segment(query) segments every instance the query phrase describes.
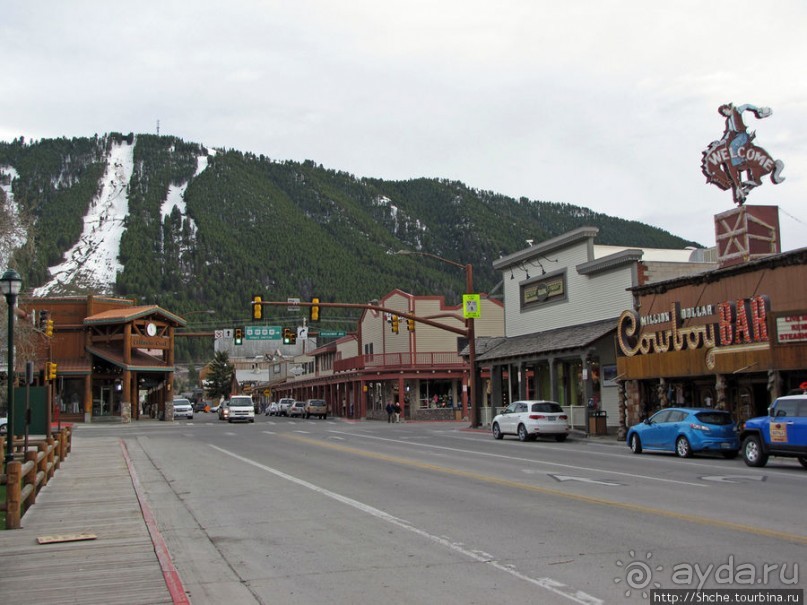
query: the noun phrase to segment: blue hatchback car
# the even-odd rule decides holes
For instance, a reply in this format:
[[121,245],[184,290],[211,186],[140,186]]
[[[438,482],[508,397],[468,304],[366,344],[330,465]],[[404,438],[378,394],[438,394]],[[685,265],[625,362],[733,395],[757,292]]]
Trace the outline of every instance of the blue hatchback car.
[[740,445],[737,426],[728,412],[709,408],[674,407],[661,410],[643,422],[630,428],[627,434],[627,442],[633,453],[640,454],[643,450],[675,452],[679,457],[690,457],[694,452],[707,451],[718,451],[726,458],[735,458],[738,454]]

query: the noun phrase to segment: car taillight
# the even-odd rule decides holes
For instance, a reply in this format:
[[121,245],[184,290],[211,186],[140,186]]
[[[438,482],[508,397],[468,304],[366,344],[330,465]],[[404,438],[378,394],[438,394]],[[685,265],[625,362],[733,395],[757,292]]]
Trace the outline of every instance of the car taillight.
[[529,417],[529,419],[536,420],[541,420],[546,419],[546,416],[537,414],[531,414]]
[[710,428],[707,426],[701,424],[695,423],[690,423],[690,428],[694,430],[699,430],[709,432]]
[[568,416],[566,415],[560,415],[558,418],[561,420],[568,420]]

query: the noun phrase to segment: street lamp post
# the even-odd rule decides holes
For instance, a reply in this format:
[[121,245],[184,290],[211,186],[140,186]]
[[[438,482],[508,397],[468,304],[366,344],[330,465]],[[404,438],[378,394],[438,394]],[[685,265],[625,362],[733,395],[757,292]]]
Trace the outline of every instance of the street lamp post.
[[[470,317],[465,320],[468,345],[469,363],[470,367],[468,385],[471,414],[471,427],[474,428],[480,426],[480,412],[476,390],[476,361],[475,338],[475,322],[474,318]],[[469,263],[464,265],[428,252],[401,250],[396,254],[409,255],[426,256],[463,269],[466,276],[466,294],[474,294],[473,281],[473,266]]]
[[7,450],[5,460],[6,465],[13,461],[14,455],[13,444],[14,426],[13,422],[14,400],[13,380],[14,374],[14,312],[17,296],[21,290],[22,282],[20,275],[12,269],[8,269],[0,279],[0,288],[6,299],[8,306],[8,336],[7,340],[8,352],[7,356],[8,364],[7,380],[8,384],[7,441]]

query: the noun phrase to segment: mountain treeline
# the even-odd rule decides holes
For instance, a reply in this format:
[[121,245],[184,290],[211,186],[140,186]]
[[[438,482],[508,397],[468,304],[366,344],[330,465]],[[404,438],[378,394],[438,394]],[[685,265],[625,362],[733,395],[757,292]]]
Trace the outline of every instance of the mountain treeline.
[[[491,266],[494,260],[523,248],[528,238],[538,243],[586,224],[600,228],[598,243],[663,248],[680,248],[694,244],[660,229],[567,204],[513,198],[472,188],[458,181],[424,178],[402,181],[362,178],[308,161],[280,161],[231,149],[210,152],[200,145],[169,136],[108,134],[101,137],[0,142],[0,166],[12,166],[19,175],[13,184],[14,198],[31,225],[27,244],[16,252],[13,262],[30,289],[48,282],[48,271],[80,237],[83,217],[98,193],[109,147],[113,141],[134,141],[134,171],[129,184],[129,211],[120,248],[121,271],[111,294],[134,298],[143,303],[156,303],[179,315],[192,310],[216,309],[218,323],[248,319],[251,294],[262,294],[265,300],[308,299],[316,295],[324,302],[366,302],[397,288],[411,293],[444,295],[448,303],[457,304],[466,282],[461,269],[425,257],[396,255],[399,250],[424,251],[474,268],[475,290],[490,292],[500,279]],[[164,217],[161,209],[170,187],[185,186],[186,213],[175,207]],[[196,176],[198,156],[207,156],[207,167]],[[345,320],[347,313],[332,313]]]

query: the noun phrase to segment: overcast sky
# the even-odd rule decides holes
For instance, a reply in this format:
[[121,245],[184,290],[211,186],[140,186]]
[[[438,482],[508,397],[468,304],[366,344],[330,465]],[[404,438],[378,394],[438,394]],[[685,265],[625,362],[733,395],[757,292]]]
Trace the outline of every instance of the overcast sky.
[[730,194],[706,183],[700,167],[702,150],[723,134],[724,120],[716,111],[722,103],[769,105],[774,115],[761,121],[746,113],[746,125],[757,132],[756,142],[785,164],[783,184],[773,185],[768,178],[749,196],[747,204],[779,205],[784,251],[807,246],[807,34],[807,3],[803,0],[752,1],[546,0],[359,0],[219,1],[0,0],[0,139],[87,136],[113,131],[143,133],[168,134],[213,147],[235,148],[281,160],[310,160],[354,175],[392,179],[431,177],[459,180],[472,187],[529,199],[575,204],[615,216],[643,221],[705,245],[714,245],[714,214],[735,208]]

